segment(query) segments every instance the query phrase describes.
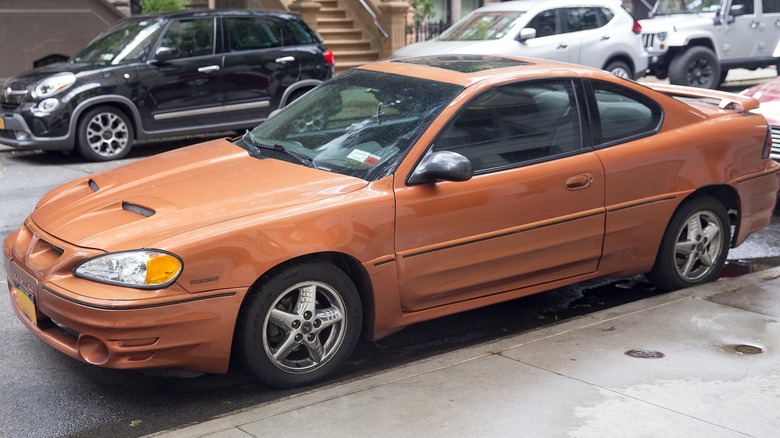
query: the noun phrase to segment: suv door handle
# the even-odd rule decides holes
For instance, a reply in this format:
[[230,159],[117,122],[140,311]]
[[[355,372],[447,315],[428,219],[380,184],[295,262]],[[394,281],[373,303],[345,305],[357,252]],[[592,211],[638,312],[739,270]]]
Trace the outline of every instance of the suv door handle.
[[294,62],[295,60],[296,59],[292,56],[287,56],[285,57],[277,58],[275,61],[278,63],[283,63]]
[[558,45],[557,49],[566,49],[568,46],[566,44],[562,44],[562,43]]
[[216,71],[217,71],[221,68],[217,65],[210,65],[212,66],[207,66],[198,68],[198,71],[202,73],[210,73]]

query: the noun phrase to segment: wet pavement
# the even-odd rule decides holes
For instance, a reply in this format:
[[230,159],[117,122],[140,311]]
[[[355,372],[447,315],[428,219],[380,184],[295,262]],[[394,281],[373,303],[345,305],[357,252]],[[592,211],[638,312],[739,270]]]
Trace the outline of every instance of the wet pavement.
[[615,307],[490,342],[402,365],[376,374],[315,389],[197,425],[151,436],[168,438],[189,437],[227,438],[276,436],[294,429],[305,435],[328,437],[375,435],[411,436],[558,436],[581,437],[630,436],[679,437],[776,437],[780,424],[780,268],[773,268]]

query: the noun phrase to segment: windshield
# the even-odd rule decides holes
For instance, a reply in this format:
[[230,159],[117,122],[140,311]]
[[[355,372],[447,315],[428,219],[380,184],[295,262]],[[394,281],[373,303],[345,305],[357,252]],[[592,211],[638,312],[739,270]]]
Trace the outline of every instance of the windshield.
[[369,181],[379,179],[392,173],[414,143],[445,106],[462,90],[460,86],[416,78],[374,72],[355,70],[340,75],[297,100],[288,107],[247,134],[244,142],[238,143],[255,155],[298,158],[288,160],[309,165],[318,169],[358,177]]
[[467,16],[442,33],[438,39],[441,41],[464,41],[493,40],[503,38],[511,28],[512,24],[525,12],[515,11],[492,11],[490,12],[475,12]]
[[146,18],[142,19],[130,19],[122,21],[118,25],[108,29],[93,40],[69,61],[75,63],[85,63],[107,65],[112,65],[131,62],[144,61],[148,55],[151,46],[156,40],[163,25],[161,20]]
[[654,15],[686,14],[690,14],[706,12],[716,12],[720,11],[723,1],[724,0],[659,0],[654,11]]

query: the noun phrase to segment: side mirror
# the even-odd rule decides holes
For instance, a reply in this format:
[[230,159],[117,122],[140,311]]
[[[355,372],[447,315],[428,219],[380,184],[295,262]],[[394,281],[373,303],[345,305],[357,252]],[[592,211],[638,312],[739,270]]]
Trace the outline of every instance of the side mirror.
[[472,164],[467,158],[460,154],[449,151],[439,151],[428,154],[421,162],[409,178],[407,182],[408,185],[416,185],[430,183],[434,183],[437,181],[465,181],[471,179],[473,175],[473,169]]
[[735,17],[742,16],[746,14],[746,5],[742,4],[738,5],[732,5],[729,10],[729,14],[728,21],[730,23],[734,22]]
[[522,28],[517,38],[518,42],[523,42],[527,40],[532,39],[536,37],[536,29],[532,28]]
[[167,62],[167,61],[179,57],[179,51],[176,47],[172,47],[160,46],[155,52],[155,57],[154,61],[161,63]]

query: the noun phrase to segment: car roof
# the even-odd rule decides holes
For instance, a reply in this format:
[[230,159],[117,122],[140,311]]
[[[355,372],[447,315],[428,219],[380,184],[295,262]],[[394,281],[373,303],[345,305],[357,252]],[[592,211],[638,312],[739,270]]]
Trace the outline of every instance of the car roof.
[[551,75],[572,77],[588,75],[608,78],[612,76],[606,72],[599,70],[578,65],[538,59],[488,55],[454,55],[444,54],[386,60],[364,65],[357,69],[375,71],[422,78],[435,81],[446,82],[466,87],[488,79],[501,81],[503,79],[530,79],[551,77]]
[[540,4],[549,4],[556,7],[579,6],[620,6],[619,0],[516,0],[505,2],[493,3],[477,9],[477,11],[526,11]]
[[288,19],[297,18],[299,15],[286,12],[276,11],[242,10],[221,10],[199,9],[192,9],[194,10],[172,11],[139,15],[133,15],[131,18],[135,19],[140,18],[164,18],[168,19],[213,16],[228,16],[232,17],[253,16],[275,17]]

